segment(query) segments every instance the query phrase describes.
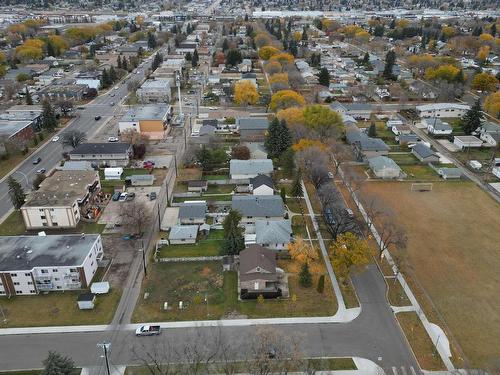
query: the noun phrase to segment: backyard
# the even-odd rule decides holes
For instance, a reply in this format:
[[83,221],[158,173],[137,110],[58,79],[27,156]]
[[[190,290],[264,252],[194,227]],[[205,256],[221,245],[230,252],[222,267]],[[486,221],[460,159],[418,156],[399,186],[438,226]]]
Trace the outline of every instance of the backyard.
[[[260,303],[255,300],[245,301],[238,301],[237,292],[237,275],[235,271],[222,272],[222,264],[218,262],[157,263],[152,266],[143,285],[141,296],[136,306],[133,317],[133,322],[148,321],[163,321],[216,319],[231,317],[253,318],[260,317],[303,316],[322,316],[333,315],[337,308],[331,285],[325,278],[325,288],[323,293],[317,292],[316,287],[319,274],[313,272],[313,286],[305,289],[298,284],[298,269],[289,261],[280,261],[279,266],[289,273],[288,278],[291,298],[279,300],[266,300]],[[183,301],[184,309],[178,309],[179,301]],[[169,310],[162,310],[165,302],[170,306]],[[206,297],[208,301],[208,306],[205,302]]]
[[446,330],[453,342],[454,337],[474,368],[487,366],[492,359],[500,357],[500,347],[497,340],[500,335],[500,298],[498,292],[500,285],[500,255],[498,251],[500,236],[498,230],[500,214],[500,206],[472,182],[458,182],[434,183],[432,192],[411,192],[411,183],[385,182],[372,182],[365,185],[362,193],[376,195],[380,201],[380,206],[385,206],[391,209],[396,219],[406,230],[408,238],[407,250],[401,255],[405,256],[407,266],[402,270],[410,276],[408,281],[431,321],[442,326]]
[[224,233],[223,230],[211,230],[208,236],[199,235],[197,243],[195,244],[170,245],[160,248],[158,256],[159,258],[168,257],[166,258],[185,257],[214,256],[219,255]]

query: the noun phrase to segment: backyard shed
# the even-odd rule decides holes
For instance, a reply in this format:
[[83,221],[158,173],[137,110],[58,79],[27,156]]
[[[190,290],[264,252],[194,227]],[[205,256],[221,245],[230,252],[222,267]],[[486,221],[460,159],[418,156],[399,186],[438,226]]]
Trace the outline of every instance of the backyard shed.
[[141,175],[133,175],[126,177],[126,183],[131,186],[149,186],[153,185],[155,177],[154,175],[148,174],[145,174]]
[[77,299],[79,309],[83,310],[92,309],[94,308],[96,297],[97,296],[93,293],[87,292],[89,293],[84,293],[79,295],[78,300]]
[[91,293],[98,294],[105,294],[109,292],[110,288],[109,282],[95,282],[91,284],[91,289],[90,287]]

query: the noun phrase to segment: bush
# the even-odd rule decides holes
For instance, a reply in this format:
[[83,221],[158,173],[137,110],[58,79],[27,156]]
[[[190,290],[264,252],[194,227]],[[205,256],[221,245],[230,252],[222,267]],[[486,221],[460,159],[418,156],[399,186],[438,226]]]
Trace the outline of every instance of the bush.
[[322,294],[324,290],[325,276],[326,275],[321,275],[318,280],[317,289],[318,293]]
[[299,283],[302,287],[306,287],[307,288],[312,286],[312,276],[309,270],[308,262],[304,262],[306,263],[303,263],[301,271],[299,275]]

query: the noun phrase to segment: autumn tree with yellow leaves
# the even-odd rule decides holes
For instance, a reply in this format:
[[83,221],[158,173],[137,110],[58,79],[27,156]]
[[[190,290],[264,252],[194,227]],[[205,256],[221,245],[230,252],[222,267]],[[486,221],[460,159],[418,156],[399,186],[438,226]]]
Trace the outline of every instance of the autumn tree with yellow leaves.
[[354,233],[346,232],[348,233],[341,234],[333,244],[329,247],[330,258],[337,275],[344,280],[349,276],[352,267],[357,266],[359,267],[368,264],[373,253],[367,241],[358,237]]
[[294,242],[289,243],[288,247],[288,251],[291,258],[296,261],[300,263],[311,263],[317,261],[319,258],[317,250],[312,246],[308,243],[304,241],[302,237],[297,236]]
[[494,93],[493,93],[486,97],[485,101],[483,106],[485,111],[496,118],[500,118],[500,92],[498,91]]
[[267,61],[268,60],[274,55],[278,54],[281,52],[278,48],[271,46],[267,45],[259,49],[259,50],[258,54],[260,58]]
[[497,87],[499,82],[497,78],[489,73],[483,72],[484,73],[479,73],[475,75],[472,81],[472,88],[479,91],[484,91],[491,92],[495,91]]
[[255,85],[251,81],[247,80],[241,80],[236,83],[234,89],[234,100],[236,104],[244,106],[256,104],[260,98],[260,96]]
[[272,95],[270,103],[270,109],[275,112],[285,108],[296,107],[303,107],[306,103],[305,98],[300,94],[292,90],[281,90]]

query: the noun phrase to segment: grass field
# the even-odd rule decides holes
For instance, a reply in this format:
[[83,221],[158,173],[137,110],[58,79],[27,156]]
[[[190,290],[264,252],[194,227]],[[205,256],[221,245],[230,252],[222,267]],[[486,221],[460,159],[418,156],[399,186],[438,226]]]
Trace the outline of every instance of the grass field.
[[221,230],[212,230],[206,238],[203,236],[199,236],[197,244],[168,245],[161,248],[160,247],[159,258],[166,257],[170,258],[181,257],[215,256],[220,255],[220,249],[222,245],[224,232]]
[[79,310],[77,303],[77,299],[80,292],[62,292],[43,294],[32,296],[19,296],[8,299],[2,299],[0,305],[7,319],[4,324],[0,319],[0,328],[15,327],[49,326],[60,325],[86,325],[105,324],[110,322],[113,316],[121,294],[121,290],[117,289],[112,289],[108,295],[97,297],[95,306],[93,310]]
[[[137,304],[132,318],[133,322],[146,321],[161,321],[219,319],[227,315],[238,316],[244,315],[250,318],[267,317],[298,316],[322,316],[333,315],[337,308],[331,284],[325,278],[325,291],[321,294],[316,291],[316,286],[319,273],[313,275],[313,285],[310,289],[301,287],[298,282],[298,268],[289,261],[281,261],[279,266],[289,273],[288,281],[291,297],[295,294],[296,298],[277,300],[266,300],[261,304],[256,301],[238,301],[237,294],[237,272],[222,272],[222,264],[218,262],[207,262],[199,263],[195,262],[170,264],[164,263],[157,263],[149,268],[148,277],[143,284],[141,296]],[[178,309],[178,303],[181,299],[186,307],[183,311]],[[166,311],[162,309],[164,302],[168,302],[172,309]],[[145,292],[150,294],[146,299],[141,298]],[[205,301],[205,295],[208,300],[208,309]]]
[[[413,289],[425,309],[431,321],[441,325],[440,316],[444,319],[449,329],[471,363],[472,367],[484,367],[494,358],[500,357],[500,346],[497,341],[500,336],[500,272],[500,254],[499,250],[500,238],[500,206],[473,183],[459,182],[434,183],[432,192],[410,192],[411,183],[384,182],[365,184],[364,191],[379,196],[382,205],[386,205],[392,209],[395,219],[406,228],[408,240],[405,271],[415,280]],[[433,313],[430,308],[431,299],[438,313]]]

